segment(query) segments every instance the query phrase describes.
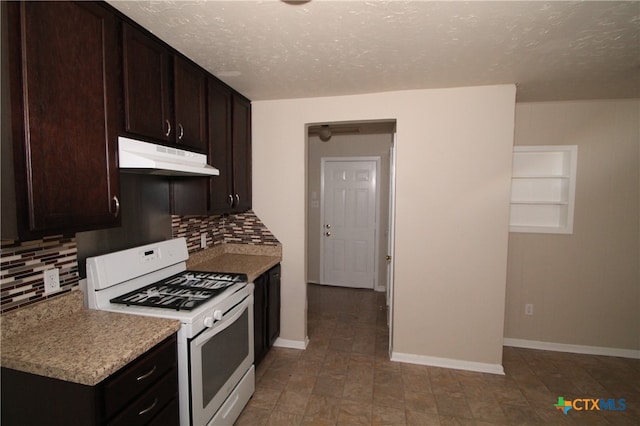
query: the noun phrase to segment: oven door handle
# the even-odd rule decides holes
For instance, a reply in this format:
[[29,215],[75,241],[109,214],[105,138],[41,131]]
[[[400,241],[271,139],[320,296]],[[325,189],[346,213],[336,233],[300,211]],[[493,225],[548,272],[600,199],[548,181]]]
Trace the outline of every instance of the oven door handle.
[[193,344],[200,346],[217,334],[224,330],[234,323],[242,314],[244,310],[250,307],[251,296],[249,296],[230,310],[225,313],[222,320],[215,323],[209,330],[205,331],[193,340]]

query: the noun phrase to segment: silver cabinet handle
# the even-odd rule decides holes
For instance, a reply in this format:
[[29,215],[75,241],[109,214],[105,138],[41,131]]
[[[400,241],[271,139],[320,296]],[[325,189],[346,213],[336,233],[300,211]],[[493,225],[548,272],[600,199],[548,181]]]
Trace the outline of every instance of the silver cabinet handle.
[[230,207],[233,207],[233,197],[230,193],[229,195],[229,203]]
[[112,199],[114,201],[115,207],[115,212],[113,213],[114,217],[118,217],[120,209],[120,205],[119,200],[117,196],[113,196]]
[[165,121],[167,128],[165,135],[168,136],[170,135],[172,129],[171,124],[167,118]]
[[329,232],[327,232],[324,234],[328,237],[331,236],[331,232],[327,231]]
[[331,226],[330,224],[326,224],[325,226],[328,230],[329,228],[330,230]]
[[179,123],[178,126],[178,140],[181,140],[184,134],[184,129],[181,123]]
[[143,380],[149,377],[150,376],[156,371],[157,367],[155,364],[152,369],[150,371],[143,375],[136,378],[138,379],[135,380],[139,381]]
[[237,207],[239,205],[240,199],[239,195],[236,192],[235,196],[236,202],[235,206]]
[[138,415],[142,415],[145,414],[150,411],[153,410],[156,405],[159,399],[155,398],[152,404],[148,407],[139,412]]

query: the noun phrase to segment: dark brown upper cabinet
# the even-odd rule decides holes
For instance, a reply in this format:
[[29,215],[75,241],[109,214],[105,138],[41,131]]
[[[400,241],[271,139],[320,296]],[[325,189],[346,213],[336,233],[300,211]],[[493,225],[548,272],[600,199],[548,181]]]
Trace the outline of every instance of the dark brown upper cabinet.
[[203,152],[207,151],[206,90],[206,75],[194,65],[178,56],[174,56],[173,68],[174,72],[174,107],[176,128],[175,133],[177,142]]
[[[117,165],[117,138],[121,66],[118,45],[118,23],[115,15],[98,4],[81,2],[8,2],[3,5],[6,18],[8,62],[3,61],[2,74],[9,73],[10,111],[3,115],[3,147],[13,151],[14,175],[1,177],[13,180],[16,200],[7,200],[3,192],[2,204],[15,205],[16,215],[14,233],[3,226],[3,237],[25,240],[58,233],[67,234],[77,231],[110,227],[119,224],[119,183]],[[11,129],[5,131],[5,119],[9,120]]]
[[206,106],[206,73],[195,65],[177,54],[172,53],[167,47],[147,34],[125,23],[123,27],[124,102],[125,116],[125,131],[131,134],[183,146],[184,148],[206,153],[207,147]]
[[233,197],[232,166],[231,111],[231,90],[210,78],[208,88],[209,147],[209,161],[219,170],[220,174],[210,179],[211,213],[229,213],[232,209]]
[[232,120],[233,126],[232,148],[233,152],[233,185],[234,207],[235,211],[245,211],[251,209],[252,203],[252,179],[251,170],[252,166],[251,149],[251,105],[249,101],[237,94],[233,94]]
[[209,157],[212,164],[220,170],[221,175],[211,178],[210,188],[211,213],[228,213],[245,211],[251,209],[251,107],[250,102],[216,80],[209,79],[208,92],[209,142]]

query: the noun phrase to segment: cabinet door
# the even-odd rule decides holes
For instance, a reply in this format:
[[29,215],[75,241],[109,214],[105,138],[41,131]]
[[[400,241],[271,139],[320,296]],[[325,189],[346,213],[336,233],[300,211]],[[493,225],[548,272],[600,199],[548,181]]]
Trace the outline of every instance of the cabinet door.
[[272,346],[280,333],[281,282],[280,277],[281,268],[279,264],[268,271],[268,296],[267,329],[267,335],[269,346]]
[[169,63],[170,59],[169,52],[158,43],[140,31],[123,23],[123,43],[125,130],[130,133],[167,141],[173,141],[175,132],[173,121],[173,113],[171,106],[170,68]]
[[231,91],[211,78],[208,87],[208,116],[209,138],[209,162],[220,171],[220,175],[210,178],[211,213],[226,213],[231,211],[233,199],[232,194],[232,173],[233,167],[232,163],[231,136]]
[[263,274],[254,280],[254,364],[257,366],[264,357],[268,349],[268,345],[266,333],[266,323],[267,295],[267,275]]
[[[1,367],[2,391],[0,395],[0,402],[2,406],[0,413],[0,421],[2,425],[72,425],[95,426],[101,425],[100,406],[100,392],[97,387],[89,386]],[[32,404],[35,400],[39,401],[37,408]]]
[[251,169],[252,165],[251,160],[251,107],[250,102],[239,96],[233,96],[233,109],[232,113],[233,121],[233,195],[235,199],[234,210],[238,212],[245,211],[251,209],[252,202],[251,183]]
[[[174,57],[174,76],[175,98],[174,107],[176,120],[175,141],[183,148],[208,153],[207,147],[206,86],[205,73],[180,57]],[[209,215],[209,177],[178,177],[171,180],[171,213],[179,215]]]
[[174,87],[175,131],[175,141],[179,144],[194,149],[203,153],[207,153],[206,122],[206,80],[204,72],[180,57],[175,56],[174,61]]
[[19,213],[21,236],[29,237],[46,232],[66,232],[102,228],[117,225],[118,170],[116,160],[119,72],[117,21],[109,11],[94,3],[74,2],[24,2],[11,5],[10,20],[12,76],[11,89],[14,129],[16,177],[16,193],[18,209],[27,209]]

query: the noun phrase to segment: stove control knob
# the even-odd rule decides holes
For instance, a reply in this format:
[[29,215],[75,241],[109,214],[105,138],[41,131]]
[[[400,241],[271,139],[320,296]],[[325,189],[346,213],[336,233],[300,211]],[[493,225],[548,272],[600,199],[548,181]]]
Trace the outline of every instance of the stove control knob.
[[205,317],[204,320],[204,326],[208,328],[210,328],[212,327],[214,322],[214,318],[212,317]]
[[216,310],[213,312],[213,316],[215,320],[222,320],[223,316],[223,312],[220,310]]

